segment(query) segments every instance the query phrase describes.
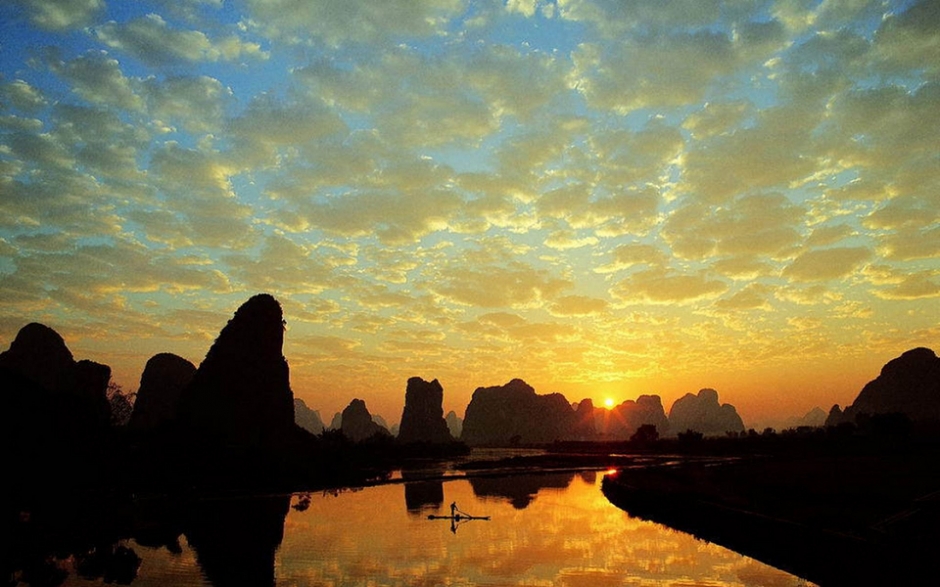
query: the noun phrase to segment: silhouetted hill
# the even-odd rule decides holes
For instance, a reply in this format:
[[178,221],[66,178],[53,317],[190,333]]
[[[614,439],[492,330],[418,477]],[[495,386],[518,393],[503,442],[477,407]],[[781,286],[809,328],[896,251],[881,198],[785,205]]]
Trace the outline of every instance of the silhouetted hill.
[[110,367],[89,360],[75,361],[61,336],[53,329],[38,323],[31,323],[21,328],[8,350],[0,354],[0,369],[17,376],[18,385],[5,384],[5,388],[17,393],[23,389],[22,381],[49,393],[48,401],[58,405],[34,406],[40,410],[54,410],[58,408],[67,408],[68,416],[76,425],[99,429],[108,425],[110,412],[107,396],[107,389],[111,372]]
[[560,394],[537,395],[533,388],[520,379],[514,379],[505,385],[476,389],[467,408],[461,440],[471,445],[493,444],[498,445],[551,443],[556,440],[571,439],[576,428],[576,415],[566,398]]
[[280,304],[269,294],[260,294],[251,298],[241,306],[221,332],[182,395],[179,409],[181,422],[190,429],[221,443],[249,447],[271,446],[284,440],[295,429],[293,393],[290,387],[288,365],[282,353],[284,323]]
[[707,435],[723,435],[728,432],[744,432],[743,422],[733,406],[729,404],[719,404],[717,391],[710,389],[701,389],[696,396],[689,393],[675,401],[669,413],[669,425],[672,432],[681,433],[687,430],[692,430]]
[[391,436],[388,430],[375,422],[368,410],[364,401],[360,399],[353,399],[347,407],[343,410],[341,420],[341,431],[345,437],[354,442],[359,442],[377,435],[382,435]]
[[927,348],[916,348],[906,352],[885,364],[877,378],[865,385],[854,402],[843,411],[835,405],[826,421],[826,426],[833,426],[845,422],[855,423],[857,415],[868,415],[902,413],[915,422],[940,423],[940,360],[932,350]]
[[342,426],[342,412],[336,412],[333,416],[329,425],[327,428],[330,430],[341,430]]
[[374,422],[383,428],[391,434],[392,429],[393,427],[389,425],[385,418],[378,414],[373,414],[371,415],[373,422]]
[[318,411],[309,408],[302,399],[294,398],[295,423],[302,428],[313,434],[320,434],[325,428]]
[[463,421],[453,410],[449,411],[445,417],[446,424],[450,433],[455,439],[459,439],[461,436],[463,428]]
[[597,428],[596,423],[598,410],[594,407],[592,399],[586,398],[579,402],[574,406],[575,412],[575,427],[573,431],[573,438],[581,440],[589,440],[594,439],[597,435]]
[[606,418],[604,431],[609,438],[620,440],[629,439],[642,425],[654,425],[660,437],[670,433],[670,424],[665,413],[660,396],[656,395],[641,395],[635,401],[628,400],[611,409]]
[[443,415],[443,388],[437,379],[428,382],[418,377],[413,377],[408,380],[406,389],[405,400],[398,436],[399,441],[404,443],[415,442],[446,443],[454,440],[449,431]]
[[150,430],[156,427],[176,420],[180,397],[184,389],[188,386],[196,372],[196,367],[188,361],[172,353],[161,353],[149,358],[143,371],[132,414],[128,424],[132,429],[143,430]]
[[34,322],[21,329],[7,351],[0,353],[0,437],[2,466],[10,481],[3,493],[12,500],[30,496],[35,490],[42,492],[87,486],[102,474],[103,456],[100,447],[106,445],[110,434],[107,389],[111,368],[91,361],[75,361],[61,336],[49,327]]
[[789,426],[794,428],[801,427],[819,427],[824,425],[827,417],[827,413],[819,407],[815,407],[800,418],[795,418],[787,422]]

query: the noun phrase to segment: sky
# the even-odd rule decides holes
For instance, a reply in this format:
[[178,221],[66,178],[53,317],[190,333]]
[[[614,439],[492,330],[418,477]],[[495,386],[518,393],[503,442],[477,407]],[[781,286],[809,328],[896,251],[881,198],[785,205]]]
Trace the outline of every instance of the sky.
[[392,423],[400,418],[407,378],[439,379],[444,388],[444,409],[462,415],[474,389],[522,378],[539,392],[620,402],[645,394],[661,395],[666,409],[684,394],[709,386],[736,407],[748,425],[850,402],[885,362],[916,346],[940,349],[940,1],[840,0],[386,0],[303,1],[299,0],[9,0],[0,4],[0,346],[5,350],[23,325],[40,321],[62,334],[76,358],[107,363],[124,389],[135,390],[147,358],[173,351],[197,365],[236,308],[257,292],[272,293],[282,304],[287,324],[285,346],[294,394],[328,419],[356,396]]

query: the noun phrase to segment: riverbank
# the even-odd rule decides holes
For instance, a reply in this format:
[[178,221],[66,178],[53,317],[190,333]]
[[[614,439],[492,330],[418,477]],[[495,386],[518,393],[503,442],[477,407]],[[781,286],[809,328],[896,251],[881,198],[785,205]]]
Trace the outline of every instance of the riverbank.
[[940,446],[933,444],[908,444],[864,452],[840,452],[753,456],[721,463],[684,462],[678,465],[625,470],[604,479],[603,492],[613,503],[633,516],[659,522],[787,570],[825,587],[838,585],[917,584],[940,573],[940,476]]

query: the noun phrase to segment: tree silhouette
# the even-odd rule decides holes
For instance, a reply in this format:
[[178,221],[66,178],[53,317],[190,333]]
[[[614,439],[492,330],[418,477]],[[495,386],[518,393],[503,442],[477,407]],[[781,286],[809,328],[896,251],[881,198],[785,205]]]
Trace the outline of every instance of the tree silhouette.
[[133,412],[134,401],[136,398],[136,393],[126,393],[120,385],[112,380],[108,384],[106,392],[110,411],[110,424],[113,426],[125,426],[129,421]]
[[659,439],[659,433],[655,425],[651,424],[642,424],[630,438],[630,442],[640,445],[646,445],[654,442]]

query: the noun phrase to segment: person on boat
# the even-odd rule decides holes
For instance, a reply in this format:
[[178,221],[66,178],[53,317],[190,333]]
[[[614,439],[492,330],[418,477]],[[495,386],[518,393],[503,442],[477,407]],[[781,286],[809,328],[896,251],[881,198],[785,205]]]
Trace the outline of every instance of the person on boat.
[[456,502],[452,502],[450,506],[451,512],[451,516],[452,518],[456,518],[458,509],[457,510]]

